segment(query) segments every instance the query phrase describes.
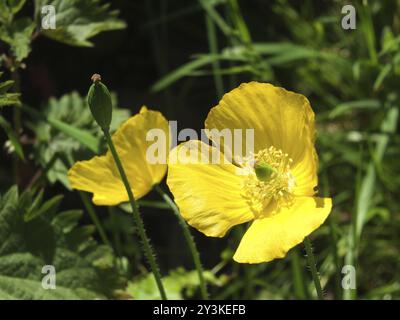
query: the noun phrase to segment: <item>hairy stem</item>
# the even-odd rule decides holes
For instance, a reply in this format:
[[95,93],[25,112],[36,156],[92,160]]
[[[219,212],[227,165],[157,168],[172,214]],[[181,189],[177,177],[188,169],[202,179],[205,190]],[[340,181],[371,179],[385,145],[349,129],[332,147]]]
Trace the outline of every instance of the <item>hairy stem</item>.
[[99,219],[97,216],[96,212],[92,204],[88,198],[86,194],[80,191],[79,194],[84,205],[98,232],[103,243],[111,247],[112,247],[110,242]]
[[138,231],[139,236],[141,240],[144,253],[150,265],[151,270],[153,274],[162,299],[165,300],[167,299],[166,293],[161,279],[161,275],[155,256],[154,252],[150,244],[150,241],[146,234],[143,221],[140,215],[140,213],[135,199],[129,182],[124,169],[114,145],[110,134],[108,129],[102,129],[115,162],[128,195],[129,201],[131,206],[133,218]]
[[184,237],[191,253],[194,263],[196,269],[198,274],[201,294],[203,299],[207,300],[209,298],[207,290],[206,283],[204,277],[204,272],[201,263],[199,253],[196,246],[195,242],[185,221],[181,215],[178,208],[174,202],[164,190],[160,186],[156,185],[155,188],[156,190],[170,207],[177,218],[182,229]]
[[316,261],[313,252],[311,243],[308,237],[305,237],[304,242],[303,241],[305,248],[307,257],[307,261],[310,269],[317,294],[319,300],[323,300],[323,293],[318,273],[316,266]]

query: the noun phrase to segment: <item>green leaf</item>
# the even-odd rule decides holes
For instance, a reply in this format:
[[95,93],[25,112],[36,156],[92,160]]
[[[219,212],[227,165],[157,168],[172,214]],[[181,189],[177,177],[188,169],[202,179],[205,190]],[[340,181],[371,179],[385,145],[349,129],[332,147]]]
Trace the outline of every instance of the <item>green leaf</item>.
[[78,225],[79,221],[82,217],[82,211],[78,210],[71,210],[63,212],[60,213],[53,219],[52,224],[58,228],[64,233],[68,233],[70,232]]
[[109,9],[110,4],[102,4],[100,0],[55,0],[51,1],[45,0],[35,0],[35,13],[38,24],[40,24],[41,18],[41,8],[45,5],[54,5],[56,13],[56,29],[41,30],[42,34],[54,40],[73,46],[87,46],[89,47],[93,45],[89,39],[104,31],[116,30],[126,28],[126,23],[117,18],[118,11]]
[[28,56],[31,50],[30,43],[32,34],[35,28],[34,22],[29,18],[21,18],[8,25],[4,25],[0,27],[0,39],[10,45],[13,55],[17,61],[21,61]]
[[26,1],[27,0],[0,0],[0,22],[5,23],[10,23],[12,20],[14,15],[19,12],[22,8]]
[[[34,146],[35,159],[45,171],[48,179],[52,184],[58,181],[68,188],[70,188],[67,176],[67,171],[74,162],[76,158],[80,159],[89,157],[99,152],[102,139],[102,134],[100,129],[93,119],[89,107],[85,98],[81,96],[76,92],[63,95],[60,99],[51,98],[39,113],[31,108],[26,107],[26,111],[32,115],[37,121],[31,122],[27,125],[36,133],[36,143]],[[123,109],[119,109],[115,107],[113,111],[113,118],[111,124],[111,131],[114,131],[124,121],[130,116],[129,110]],[[113,101],[113,106],[117,106],[118,104],[115,94],[111,94]]]
[[377,91],[381,86],[384,81],[390,74],[393,68],[394,67],[390,64],[386,64],[381,70],[377,77],[373,86],[374,91]]
[[98,145],[99,141],[94,136],[87,132],[59,120],[49,117],[47,122],[56,129],[68,136],[73,138],[85,146],[94,153],[98,153],[99,151]]
[[8,137],[10,142],[12,145],[15,152],[21,160],[25,160],[25,159],[22,147],[17,136],[15,135],[14,131],[11,126],[5,118],[0,115],[0,125],[6,133]]
[[62,195],[58,195],[45,202],[45,203],[38,208],[33,210],[30,210],[26,212],[23,218],[25,222],[28,222],[46,213],[54,213],[54,211],[58,209],[58,207],[61,202],[63,198],[63,196]]
[[[362,231],[366,221],[368,210],[370,209],[376,187],[376,170],[374,161],[380,162],[382,159],[386,150],[390,138],[386,135],[381,135],[378,139],[372,159],[368,164],[366,173],[362,180],[358,198],[357,199],[356,226],[355,234],[357,242],[360,239]],[[396,105],[387,110],[386,116],[383,120],[381,126],[381,131],[385,133],[393,133],[396,131],[399,114],[399,110]]]
[[[4,82],[0,82],[0,108],[9,105],[21,106],[19,105],[21,104],[19,99],[20,95],[19,93],[8,93],[8,90],[11,89],[14,84],[14,81],[10,80]],[[2,76],[3,72],[0,72],[0,77]]]
[[[190,296],[194,296],[194,291],[198,285],[198,275],[196,270],[187,271],[182,268],[178,268],[178,269],[171,271],[169,275],[163,278],[163,282],[167,293],[168,298],[174,300],[183,299],[184,290],[186,290],[186,295]],[[134,300],[151,300],[160,299],[159,292],[153,275],[150,273],[140,277],[133,281],[128,283],[126,291]],[[219,281],[211,271],[205,271],[204,274],[206,281],[215,285],[219,285]]]
[[202,55],[187,63],[178,68],[165,76],[152,85],[151,90],[153,92],[157,92],[162,90],[178,80],[186,76],[190,76],[192,72],[206,65],[208,65],[215,61],[225,59],[229,59],[229,56],[221,55]]
[[329,118],[331,118],[332,119],[347,113],[356,110],[375,110],[380,108],[382,103],[378,100],[371,99],[367,99],[365,100],[361,100],[342,103],[336,106],[329,114]]
[[[40,209],[46,207],[49,211],[26,222],[23,217],[32,205],[31,200],[38,197],[29,191],[20,196],[17,187],[12,187],[4,196],[0,197],[0,299],[94,299],[112,297],[114,290],[121,289],[123,284],[115,267],[113,253],[109,247],[98,245],[90,236],[78,237],[74,235],[79,216],[76,212],[66,212],[58,214],[50,212],[54,206],[46,204],[39,204]],[[44,276],[41,269],[46,265],[54,266],[56,273],[56,290],[44,290],[41,284]],[[70,220],[66,224],[65,220]]]

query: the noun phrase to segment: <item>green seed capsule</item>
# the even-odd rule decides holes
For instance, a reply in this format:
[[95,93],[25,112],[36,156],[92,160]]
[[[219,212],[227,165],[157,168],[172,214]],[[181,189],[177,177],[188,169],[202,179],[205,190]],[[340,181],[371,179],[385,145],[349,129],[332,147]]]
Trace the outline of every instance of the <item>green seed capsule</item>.
[[259,162],[254,165],[255,172],[258,179],[258,180],[263,181],[267,181],[271,176],[275,169],[268,164],[264,162]]
[[108,89],[101,81],[100,75],[96,74],[92,76],[93,83],[89,89],[87,99],[91,112],[95,120],[98,124],[103,130],[108,130],[111,122],[112,116],[112,106],[111,97],[110,93]]

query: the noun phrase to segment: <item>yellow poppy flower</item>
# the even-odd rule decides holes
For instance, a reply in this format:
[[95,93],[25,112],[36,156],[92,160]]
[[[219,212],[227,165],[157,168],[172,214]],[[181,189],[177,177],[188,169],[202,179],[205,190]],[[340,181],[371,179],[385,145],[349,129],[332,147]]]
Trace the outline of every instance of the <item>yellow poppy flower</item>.
[[[208,236],[221,237],[233,226],[250,221],[253,221],[243,237],[233,259],[241,263],[261,263],[284,257],[286,253],[322,224],[332,209],[331,199],[314,197],[317,184],[317,157],[314,145],[315,135],[314,114],[306,97],[269,84],[252,82],[240,86],[225,95],[217,106],[211,109],[205,123],[206,129],[230,130],[233,136],[234,129],[254,129],[254,153],[251,159],[236,160],[232,162],[222,161],[227,158],[221,153],[220,163],[209,163],[202,159],[209,159],[215,148],[200,141],[188,141],[171,150],[167,183],[183,216],[189,224]],[[243,141],[242,151],[246,148],[246,141]],[[197,155],[189,150],[198,150]]]
[[[169,127],[167,121],[160,112],[149,110],[145,107],[142,107],[139,113],[127,120],[116,132],[112,137],[113,142],[123,165],[135,197],[139,199],[148,193],[154,185],[159,183],[165,175],[167,168],[166,162],[152,164],[147,161],[146,156],[147,151],[154,141],[147,141],[147,135],[150,129],[160,129],[164,131],[166,139],[166,151],[169,145]],[[93,202],[97,205],[116,205],[122,202],[128,201],[128,196],[110,151],[108,151],[104,156],[96,156],[87,161],[79,161],[68,171],[68,177],[72,188],[81,190],[93,193]]]

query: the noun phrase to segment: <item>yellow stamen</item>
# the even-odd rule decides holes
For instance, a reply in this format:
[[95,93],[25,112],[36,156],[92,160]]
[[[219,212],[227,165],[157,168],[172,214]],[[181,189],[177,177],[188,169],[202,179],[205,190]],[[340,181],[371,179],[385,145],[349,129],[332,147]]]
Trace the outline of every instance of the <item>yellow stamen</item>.
[[250,206],[256,218],[273,214],[278,213],[281,208],[290,206],[293,201],[293,195],[292,193],[295,182],[293,175],[290,172],[290,167],[293,160],[285,153],[273,146],[260,151],[253,156],[253,161],[247,161],[246,167],[250,167],[249,172],[244,181],[243,194]]

